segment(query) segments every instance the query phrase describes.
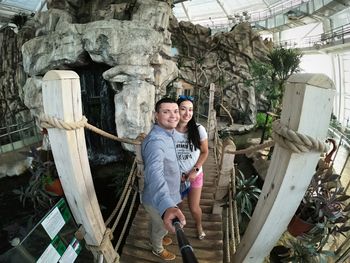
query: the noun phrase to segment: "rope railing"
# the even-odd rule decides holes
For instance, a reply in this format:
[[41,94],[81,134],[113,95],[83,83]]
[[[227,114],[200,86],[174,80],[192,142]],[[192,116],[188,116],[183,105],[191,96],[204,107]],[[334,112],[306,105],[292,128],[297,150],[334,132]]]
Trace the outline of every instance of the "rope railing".
[[[117,252],[126,232],[126,230],[130,220],[132,212],[136,202],[136,198],[138,193],[135,189],[135,180],[137,172],[136,165],[136,158],[133,163],[132,168],[130,172],[122,193],[120,197],[116,206],[108,218],[105,222],[106,227],[106,231],[102,240],[99,246],[86,246],[89,250],[98,252],[102,251],[105,247],[108,239],[110,240],[114,239],[113,234],[121,218],[130,199],[131,193],[134,190],[128,212],[127,213],[125,221],[123,221],[122,231],[121,231],[114,249]],[[112,226],[109,229],[108,227],[118,212],[118,214]]]
[[82,119],[76,122],[66,122],[57,118],[50,116],[46,115],[42,115],[41,117],[40,115],[40,123],[41,127],[46,128],[58,128],[68,130],[73,130],[81,128],[86,128],[100,135],[113,140],[134,145],[140,145],[141,141],[133,139],[125,138],[120,138],[114,135],[104,131],[88,123],[87,117],[83,116]]
[[256,146],[252,146],[248,148],[240,150],[234,151],[226,151],[226,153],[235,154],[247,154],[252,153],[265,148],[272,147],[276,142],[282,147],[290,150],[295,153],[309,152],[311,151],[316,152],[320,152],[322,153],[328,151],[328,146],[325,141],[313,138],[313,137],[299,133],[288,128],[284,125],[277,119],[272,125],[273,131],[272,136],[273,140],[267,142]]
[[130,210],[129,208],[128,213],[126,219],[124,223],[123,228],[120,235],[117,243],[114,249],[115,249],[116,252],[118,250],[124,236],[126,232],[127,227],[131,218],[131,213],[132,215],[133,208],[135,204],[137,195],[137,191],[135,191],[130,205]]
[[135,159],[134,161],[126,183],[122,193],[116,206],[108,218],[105,222],[105,224],[106,226],[110,224],[111,221],[116,214],[120,207],[123,201],[127,196],[127,192],[129,188],[129,186],[133,184],[134,180],[134,173],[136,161]]

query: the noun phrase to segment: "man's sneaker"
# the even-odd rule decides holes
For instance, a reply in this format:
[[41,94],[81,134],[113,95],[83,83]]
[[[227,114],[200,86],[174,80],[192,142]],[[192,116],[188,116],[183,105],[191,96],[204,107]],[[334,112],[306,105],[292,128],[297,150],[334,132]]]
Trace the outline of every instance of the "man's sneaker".
[[[165,237],[167,236],[163,237],[162,241],[162,245],[164,246],[168,246],[168,245],[172,244],[173,241],[172,240],[170,237]],[[149,240],[149,246],[152,247],[152,244]]]
[[165,236],[164,238],[163,236],[162,244],[163,246],[167,246],[171,244],[172,244],[173,241],[172,240],[170,237]]
[[169,252],[169,251],[165,249],[161,252],[157,253],[156,251],[152,250],[152,253],[157,256],[166,261],[170,261],[175,259],[176,257],[176,255],[171,252]]

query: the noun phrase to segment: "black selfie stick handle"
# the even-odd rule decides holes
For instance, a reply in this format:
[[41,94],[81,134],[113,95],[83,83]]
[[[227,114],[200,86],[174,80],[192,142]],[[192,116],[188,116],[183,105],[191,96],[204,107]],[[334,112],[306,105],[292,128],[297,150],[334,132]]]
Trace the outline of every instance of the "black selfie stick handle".
[[184,263],[198,263],[198,262],[194,254],[193,249],[186,237],[179,221],[176,217],[174,220],[173,218],[173,224],[175,228],[178,244],[182,257]]

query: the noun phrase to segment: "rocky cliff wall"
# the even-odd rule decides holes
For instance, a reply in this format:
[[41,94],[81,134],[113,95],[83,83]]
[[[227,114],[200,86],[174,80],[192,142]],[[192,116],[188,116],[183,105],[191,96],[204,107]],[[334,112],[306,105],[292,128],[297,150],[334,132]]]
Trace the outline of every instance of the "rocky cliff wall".
[[[178,22],[174,17],[170,24],[170,30],[172,33],[172,41],[178,52],[177,59],[177,63],[179,70],[179,77],[189,84],[193,85],[196,95],[201,94],[200,102],[205,101],[207,97],[210,83],[215,83],[216,87],[216,97],[215,104],[218,112],[224,112],[220,104],[221,104],[229,111],[233,118],[235,123],[246,124],[251,124],[255,123],[256,107],[254,88],[245,86],[245,80],[250,79],[249,64],[252,59],[265,59],[269,49],[257,32],[252,29],[249,23],[242,23],[237,25],[228,32],[217,33],[212,37],[210,29],[198,25],[194,25],[188,22]],[[200,103],[198,107],[204,107],[205,104]],[[204,108],[199,111],[205,112]]]

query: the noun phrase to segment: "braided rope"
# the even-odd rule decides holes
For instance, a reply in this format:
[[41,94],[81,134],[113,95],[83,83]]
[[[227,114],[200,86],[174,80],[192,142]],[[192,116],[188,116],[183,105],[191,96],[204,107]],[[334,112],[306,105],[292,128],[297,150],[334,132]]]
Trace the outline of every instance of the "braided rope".
[[328,145],[324,142],[307,135],[302,134],[292,130],[281,124],[280,120],[277,120],[272,123],[273,131],[272,136],[275,142],[279,144],[282,147],[290,150],[295,153],[310,152],[326,152],[328,149]]
[[245,149],[233,151],[228,150],[224,152],[235,154],[248,154],[253,153],[259,150],[271,147],[276,143],[277,143],[282,147],[290,150],[295,153],[310,152],[327,152],[329,147],[325,142],[297,132],[290,129],[281,123],[280,120],[275,120],[272,125],[273,131],[272,136],[273,140],[254,146],[249,147]]
[[86,128],[104,137],[121,142],[136,145],[140,145],[142,141],[138,140],[131,139],[125,138],[120,138],[114,135],[104,131],[88,123],[87,117],[83,116],[81,120],[76,122],[66,122],[57,118],[46,115],[42,115],[41,117],[40,115],[40,126],[43,128],[57,128],[67,130],[75,130],[81,128]]
[[110,240],[114,239],[113,238],[113,234],[110,228],[106,228],[106,229],[101,242],[100,245],[97,246],[91,245],[86,244],[87,249],[88,249],[93,252],[101,252],[106,250],[106,246],[110,244]]
[[66,122],[57,118],[52,117],[47,115],[43,115],[41,116],[40,117],[40,123],[41,127],[46,128],[56,128],[68,130],[73,130],[85,127],[86,122],[87,124],[87,119],[84,115],[81,120],[77,122]]

